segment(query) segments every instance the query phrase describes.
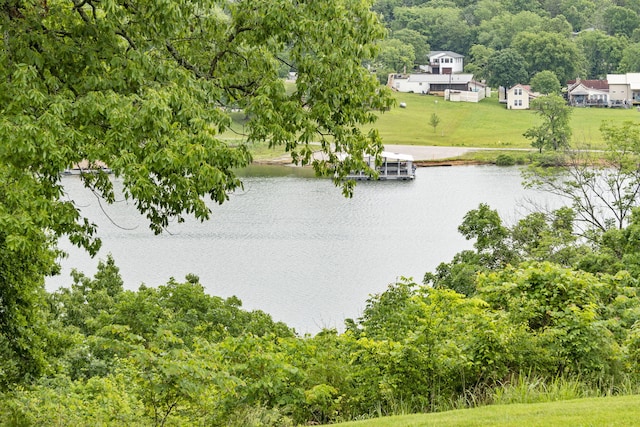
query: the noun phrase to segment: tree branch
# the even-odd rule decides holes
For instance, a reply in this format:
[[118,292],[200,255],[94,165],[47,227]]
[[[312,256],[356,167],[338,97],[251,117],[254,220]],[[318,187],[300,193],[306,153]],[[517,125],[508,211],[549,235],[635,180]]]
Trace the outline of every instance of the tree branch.
[[183,57],[180,54],[171,43],[167,41],[165,45],[167,49],[171,55],[176,61],[179,65],[192,72],[193,72],[195,76],[199,78],[203,78],[208,77],[199,70],[199,69]]

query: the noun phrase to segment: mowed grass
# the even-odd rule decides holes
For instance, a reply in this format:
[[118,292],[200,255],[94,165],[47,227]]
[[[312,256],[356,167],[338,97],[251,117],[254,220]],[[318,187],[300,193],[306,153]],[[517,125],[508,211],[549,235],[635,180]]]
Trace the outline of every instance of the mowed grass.
[[[522,135],[526,130],[539,124],[541,119],[531,110],[507,110],[504,105],[498,102],[497,94],[478,103],[454,102],[445,101],[442,97],[428,95],[405,93],[393,93],[396,104],[391,110],[378,114],[378,120],[372,125],[366,126],[364,130],[374,127],[378,130],[385,144],[464,147],[503,150],[518,148],[522,149],[531,148],[531,142]],[[603,148],[603,141],[599,128],[604,121],[620,124],[626,121],[640,122],[640,113],[637,108],[623,109],[595,108],[572,108],[571,120],[573,148],[598,149]],[[244,133],[247,117],[242,112],[232,113],[232,128],[220,136],[231,144],[247,141]],[[266,142],[254,143],[250,148],[255,160],[263,160],[277,158],[286,154],[283,147],[270,148]],[[429,122],[433,112],[439,117],[440,122],[435,131]],[[400,103],[405,103],[407,108],[401,108]],[[495,155],[487,153],[483,157]],[[287,87],[291,90],[292,82]],[[479,154],[473,154],[474,158]]]
[[512,427],[589,426],[597,427],[616,426],[640,426],[640,395],[592,398],[545,403],[497,405],[435,413],[387,417],[346,423],[334,424],[335,427],[427,427],[431,426],[444,427]]
[[[453,146],[502,149],[507,148],[530,148],[532,143],[522,135],[526,130],[540,123],[540,119],[532,110],[507,110],[504,105],[499,103],[496,95],[476,103],[454,102],[444,101],[442,97],[407,93],[394,93],[397,103],[390,111],[379,114],[379,118],[373,127],[377,128],[385,144]],[[626,121],[640,121],[640,112],[635,109],[583,108],[572,108],[571,125],[573,134],[572,141],[577,147],[602,148],[603,142],[599,129],[603,121],[618,123]],[[434,112],[441,120],[435,131],[430,124],[430,119]],[[405,103],[407,108],[400,108],[400,103]]]

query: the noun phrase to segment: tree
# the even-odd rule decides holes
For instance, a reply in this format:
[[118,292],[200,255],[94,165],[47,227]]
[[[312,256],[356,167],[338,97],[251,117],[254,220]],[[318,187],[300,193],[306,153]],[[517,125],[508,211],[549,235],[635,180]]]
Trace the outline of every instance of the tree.
[[569,123],[571,110],[566,104],[565,100],[560,95],[548,95],[537,98],[531,102],[531,106],[542,119],[542,124],[536,127],[532,127],[525,132],[524,136],[532,141],[532,146],[539,149],[541,153],[544,147],[555,151],[569,147],[571,133],[571,129]]
[[413,46],[406,44],[399,40],[395,39],[387,39],[379,43],[379,51],[375,61],[378,77],[381,83],[386,83],[387,79],[389,73],[394,73],[401,72],[412,69],[416,58],[414,51]]
[[598,79],[605,79],[607,74],[615,72],[622,58],[623,50],[627,43],[626,39],[620,37],[607,35],[600,30],[581,32],[577,38],[577,42],[585,58],[585,62],[587,74],[587,78]]
[[560,92],[561,85],[556,75],[551,71],[545,70],[535,74],[531,80],[530,83],[531,88],[534,92],[538,92],[546,95],[551,94],[559,94]]
[[434,134],[436,131],[437,127],[440,123],[440,119],[438,115],[435,112],[431,115],[429,123],[433,128]]
[[492,57],[496,55],[496,51],[495,50],[482,45],[473,45],[470,50],[469,54],[470,60],[465,65],[465,71],[473,74],[475,80],[487,79],[488,74],[488,64]]
[[525,59],[528,75],[532,76],[541,71],[548,70],[553,71],[562,83],[579,75],[582,68],[583,61],[581,53],[578,49],[576,43],[571,39],[566,36],[557,33],[542,31],[536,32],[523,32],[514,37],[511,47],[518,51]]
[[634,30],[640,26],[640,16],[633,10],[620,6],[611,6],[605,10],[603,15],[604,25],[608,34],[616,36],[620,35],[622,36],[631,37]]
[[414,30],[426,36],[428,42],[433,49],[440,50],[449,50],[457,52],[466,52],[471,44],[472,36],[472,29],[462,18],[462,10],[456,7],[439,7],[424,6],[420,7],[399,7],[394,10],[395,19],[391,26],[392,30],[409,29]]
[[477,26],[481,23],[501,14],[501,13],[505,11],[504,6],[499,0],[482,0],[469,4],[464,11],[466,20]]
[[477,37],[478,43],[496,50],[503,50],[510,47],[514,37],[521,32],[526,31],[535,31],[539,28],[546,22],[544,18],[535,13],[527,11],[523,11],[516,14],[508,13],[502,13],[498,15],[492,15],[492,17],[479,24],[478,29],[478,35]]
[[598,6],[594,1],[586,0],[569,0],[551,1],[545,1],[545,9],[554,17],[561,15],[569,22],[572,27],[573,31],[578,32],[588,27],[596,14]]
[[[12,343],[15,366],[40,365],[29,325],[36,314],[44,276],[55,271],[55,241],[64,235],[93,254],[99,249],[94,227],[63,194],[60,176],[65,169],[84,162],[92,170],[106,164],[122,183],[124,193],[148,219],[152,229],[159,234],[173,217],[182,222],[187,214],[204,221],[211,213],[206,198],[218,203],[226,202],[228,193],[243,184],[233,171],[251,162],[249,145],[259,140],[286,147],[296,162],[314,165],[316,172],[332,176],[338,184],[349,171],[365,168],[363,153],[377,154],[383,149],[376,131],[363,133],[359,125],[374,122],[373,109],[386,109],[392,104],[388,93],[361,64],[375,55],[374,44],[385,32],[366,2],[335,0],[324,2],[186,0],[182,2],[131,1],[18,0],[0,3],[1,50],[0,55],[0,225],[0,257],[7,269],[0,279],[0,301],[10,309],[0,309],[0,341]],[[249,118],[243,143],[228,143],[218,135],[230,128],[229,108],[242,108]],[[110,203],[115,200],[113,181],[103,172],[80,175],[86,186]],[[295,92],[288,94],[277,73],[283,60],[299,74]],[[312,160],[312,152],[318,149],[327,152],[327,160]],[[351,194],[353,183],[344,180],[344,193]],[[343,162],[340,153],[349,154]]]
[[552,375],[580,372],[602,380],[603,373],[611,374],[615,372],[620,350],[606,320],[608,316],[604,308],[616,295],[615,285],[606,282],[616,283],[616,279],[599,277],[585,272],[563,268],[548,262],[536,263],[526,263],[519,266],[509,266],[498,272],[480,274],[478,280],[478,294],[493,309],[503,311],[513,325],[522,325],[533,345],[528,349],[539,354],[527,358],[525,364],[539,373],[547,372]]
[[631,43],[623,50],[622,57],[619,64],[618,72],[622,73],[633,72],[640,70],[640,43]]
[[551,212],[535,211],[519,220],[511,227],[506,226],[496,211],[485,204],[480,204],[478,208],[468,212],[458,230],[468,240],[474,240],[474,250],[465,250],[456,254],[450,262],[438,264],[434,273],[429,272],[424,275],[423,283],[431,287],[451,289],[467,296],[473,296],[476,292],[476,281],[479,272],[498,271],[509,265],[514,265],[526,261],[548,261],[567,267],[572,267],[588,252],[588,248],[578,241],[574,231],[575,213],[571,208],[563,207]]
[[595,164],[589,161],[588,154],[580,151],[571,152],[568,159],[569,164],[560,170],[547,170],[533,167],[525,172],[525,180],[527,185],[559,195],[568,201],[576,214],[576,218],[582,225],[582,234],[593,239],[610,229],[621,229],[627,224],[634,207],[638,206],[640,194],[640,172],[637,166],[640,162],[640,123],[626,122],[619,126],[603,123],[601,129],[606,144],[606,148],[603,159]]
[[430,49],[426,36],[417,31],[405,28],[393,32],[392,35],[393,39],[397,39],[404,43],[404,44],[412,46],[415,56],[415,63],[418,65],[424,64],[428,60],[428,56]]
[[518,52],[513,49],[508,48],[499,52],[487,62],[488,84],[495,87],[500,86],[507,88],[524,81],[528,80],[528,75],[525,66],[525,60]]

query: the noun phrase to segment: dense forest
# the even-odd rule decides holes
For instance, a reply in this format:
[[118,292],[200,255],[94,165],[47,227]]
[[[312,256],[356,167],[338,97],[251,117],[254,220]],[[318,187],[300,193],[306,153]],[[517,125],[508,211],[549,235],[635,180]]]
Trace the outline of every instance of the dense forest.
[[[301,164],[311,164],[309,142],[317,142],[330,158],[313,164],[318,173],[333,177],[348,196],[355,188],[339,178],[360,165],[357,155],[382,149],[378,135],[359,130],[392,104],[388,93],[362,64],[375,66],[379,76],[421,64],[429,50],[452,50],[467,56],[466,69],[491,82],[498,64],[509,63],[531,78],[541,71],[553,72],[560,82],[574,77],[601,78],[611,72],[640,71],[640,1],[553,1],[483,0],[479,1],[341,0],[294,2],[289,0],[239,1],[0,0],[2,45],[0,61],[0,425],[152,425],[279,426],[326,423],[399,413],[436,411],[495,403],[520,383],[527,391],[560,381],[571,385],[574,397],[638,393],[640,374],[640,124],[602,125],[607,145],[594,165],[577,153],[556,149],[551,162],[546,152],[524,172],[527,184],[563,196],[568,205],[555,211],[538,210],[509,225],[484,203],[466,214],[458,231],[474,245],[441,264],[418,283],[401,279],[367,301],[361,318],[345,320],[344,331],[326,330],[304,337],[261,311],[244,311],[240,300],[207,295],[196,274],[155,287],[124,284],[111,257],[102,261],[94,278],[75,271],[68,287],[47,293],[43,279],[58,272],[58,239],[64,237],[95,255],[100,245],[94,225],[65,195],[59,173],[77,161],[106,162],[155,232],[161,233],[169,220],[189,215],[208,220],[212,204],[227,202],[227,193],[242,185],[234,170],[252,161],[248,145],[230,146],[217,136],[231,126],[227,108],[242,108],[248,115],[247,142],[267,140],[286,147]],[[82,175],[86,185],[107,203],[114,200],[112,177],[99,171]],[[299,72],[295,93],[286,92],[281,77],[283,66]],[[337,162],[336,150],[352,155],[345,163]]]

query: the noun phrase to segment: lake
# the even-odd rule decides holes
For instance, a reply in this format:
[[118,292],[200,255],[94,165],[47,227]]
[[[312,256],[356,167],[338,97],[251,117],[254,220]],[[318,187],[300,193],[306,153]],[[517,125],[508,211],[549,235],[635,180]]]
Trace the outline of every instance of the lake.
[[[287,167],[257,169],[244,179],[245,189],[230,195],[228,202],[220,206],[214,204],[211,219],[204,223],[189,219],[183,224],[171,224],[167,233],[157,236],[150,231],[143,217],[137,213],[132,203],[122,201],[110,206],[99,203],[95,196],[83,188],[78,177],[63,177],[64,188],[86,216],[98,224],[103,246],[98,258],[112,254],[128,289],[136,289],[142,283],[148,286],[164,285],[171,276],[181,281],[189,273],[197,274],[208,293],[224,297],[237,295],[247,310],[260,309],[302,333],[315,333],[325,327],[343,328],[343,319],[359,317],[369,296],[384,291],[388,285],[404,275],[420,283],[425,272],[432,271],[441,262],[448,262],[455,253],[473,246],[456,231],[465,213],[484,202],[497,209],[508,224],[529,212],[527,199],[549,204],[545,194],[522,188],[519,168],[489,166],[418,168],[415,181],[359,182],[353,198],[347,200],[330,180],[303,176],[306,172]],[[62,274],[48,279],[47,290],[71,284],[69,273],[72,267],[90,275],[95,273],[97,261],[65,241],[60,246],[71,255],[62,261]]]

